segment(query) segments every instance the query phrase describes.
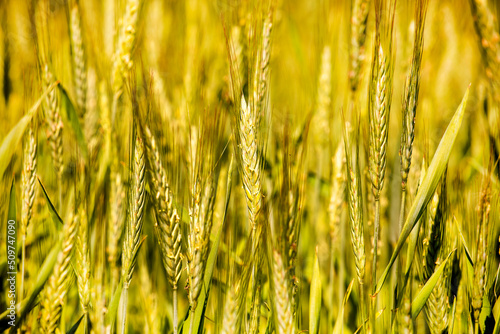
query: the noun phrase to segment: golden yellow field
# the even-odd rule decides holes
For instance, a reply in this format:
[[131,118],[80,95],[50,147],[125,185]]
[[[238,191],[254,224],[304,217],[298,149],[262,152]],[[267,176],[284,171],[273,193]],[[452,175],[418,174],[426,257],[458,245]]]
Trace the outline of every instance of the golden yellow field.
[[0,330],[12,333],[297,333],[450,333],[500,333],[500,200],[500,51],[499,2],[484,0],[101,0],[13,0],[0,2],[0,278]]

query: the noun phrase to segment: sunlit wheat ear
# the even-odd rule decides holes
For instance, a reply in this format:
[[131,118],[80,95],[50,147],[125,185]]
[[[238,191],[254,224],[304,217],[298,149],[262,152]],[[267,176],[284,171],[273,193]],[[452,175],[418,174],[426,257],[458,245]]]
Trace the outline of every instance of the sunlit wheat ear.
[[499,75],[500,71],[500,37],[497,25],[497,19],[491,8],[488,7],[488,1],[480,0],[469,0],[476,31],[478,35],[481,53],[483,60],[486,65],[486,75],[492,84],[494,97],[498,100],[499,99],[498,95],[500,88],[500,79]]
[[118,266],[118,262],[120,255],[120,251],[121,247],[120,243],[120,239],[123,233],[124,227],[126,199],[126,194],[125,189],[120,172],[118,171],[117,162],[111,167],[110,182],[111,180],[109,201],[110,207],[110,218],[108,221],[107,246],[107,255],[110,266],[111,274],[111,283],[113,288],[118,283],[120,274]]
[[129,215],[122,247],[122,274],[123,286],[120,303],[121,303],[121,314],[120,333],[125,333],[126,329],[127,319],[128,291],[134,270],[139,249],[144,239],[142,239],[142,232],[144,216],[144,210],[146,202],[145,193],[145,181],[146,160],[143,140],[140,135],[134,132],[134,140],[132,166],[131,184],[129,204]]
[[22,183],[23,194],[22,207],[21,234],[25,238],[27,228],[32,218],[34,201],[35,199],[36,182],[37,160],[37,137],[35,128],[32,123],[28,129],[23,152],[24,156],[23,164]]
[[[447,330],[449,323],[449,307],[450,309],[449,301],[451,289],[451,279],[454,255],[446,264],[445,269],[431,293],[427,301],[426,306],[427,322],[432,334],[441,334]],[[444,226],[443,231],[446,236],[442,241],[442,245],[439,251],[439,254],[436,259],[436,266],[439,266],[442,262],[455,247],[456,245],[456,237],[457,231],[454,230],[450,219],[447,221],[442,223]]]
[[118,34],[118,40],[113,62],[112,77],[113,90],[115,97],[115,99],[123,93],[124,80],[126,73],[133,67],[132,52],[135,45],[141,0],[127,0],[125,6],[125,11],[123,17],[120,22],[120,26]]
[[348,138],[344,135],[346,158],[347,188],[347,196],[348,202],[351,240],[355,257],[355,263],[358,281],[360,285],[364,285],[365,267],[365,263],[366,259],[365,254],[363,216],[361,178],[359,169],[357,135],[352,136],[355,138]]
[[295,333],[291,305],[289,284],[286,278],[286,270],[280,253],[275,250],[271,251],[272,256],[269,260],[271,263],[271,267],[272,275],[270,279],[273,292],[273,311],[275,319],[275,323],[276,333],[283,334]]
[[[419,246],[421,250],[421,263],[418,267],[420,269],[421,280],[425,282],[429,279],[434,272],[438,258],[446,237],[444,232],[447,217],[446,213],[447,209],[447,196],[446,171],[440,184],[433,196],[427,208],[427,214],[424,219],[422,229],[422,237]],[[444,254],[445,258],[448,254]]]
[[255,100],[256,104],[257,112],[263,114],[267,104],[266,100],[268,95],[269,79],[269,65],[271,53],[271,38],[273,23],[273,10],[271,9],[268,14],[263,23],[262,33],[261,54],[259,62],[259,67],[257,68],[258,78],[258,84],[256,88],[257,95]]
[[145,197],[145,163],[144,146],[142,138],[136,134],[134,144],[133,167],[133,174],[131,178],[131,184],[129,206],[129,215],[123,243],[122,256],[122,276],[124,281],[124,285],[128,285],[132,277],[135,264],[136,255],[141,243],[141,239],[144,215]]
[[203,284],[203,276],[208,254],[210,233],[213,220],[213,211],[215,195],[215,186],[213,176],[210,176],[203,181],[199,176],[192,187],[192,194],[190,212],[190,229],[188,237],[188,264],[189,294],[189,299],[192,309],[196,308],[197,303]]
[[[360,298],[361,305],[366,305],[364,286],[366,261],[364,235],[363,206],[361,176],[359,166],[359,128],[354,129],[351,134],[350,124],[344,124],[344,144],[346,159],[347,189],[347,197],[349,216],[349,221],[351,240],[354,255],[357,279],[359,284]],[[361,306],[361,321],[364,322],[365,318],[365,307]]]
[[316,133],[316,140],[324,146],[328,141],[330,137],[330,121],[329,117],[331,102],[331,89],[332,71],[331,50],[329,45],[324,45],[322,53],[319,77],[317,99],[317,110],[316,121],[318,125],[318,133]]
[[151,132],[149,127],[145,126],[144,130],[148,161],[149,177],[153,200],[155,206],[156,220],[155,226],[159,244],[162,254],[163,263],[167,272],[170,283],[175,290],[177,288],[177,284],[181,274],[181,268],[182,264],[181,257],[181,242],[180,219],[176,209],[173,204],[173,194],[167,181],[166,174],[160,155],[159,148],[155,138]]
[[27,228],[32,219],[34,202],[36,195],[36,187],[37,155],[37,138],[36,127],[33,122],[32,122],[27,130],[23,151],[22,191],[22,215],[20,229],[21,243],[22,247],[21,266],[21,275],[19,291],[20,291],[19,295],[24,297],[24,279],[26,260],[26,246]]
[[349,79],[351,91],[357,91],[359,84],[362,68],[365,58],[365,43],[368,17],[370,6],[370,0],[356,0],[352,3],[351,20],[350,43],[349,57],[350,55],[349,72]]
[[237,322],[237,297],[235,292],[236,288],[233,284],[230,284],[227,291],[224,306],[224,312],[222,322],[222,329],[221,334],[231,334],[237,332],[236,328]]
[[[63,124],[59,108],[57,92],[57,89],[52,89],[47,95],[44,102],[44,108],[48,129],[47,134],[51,152],[52,160],[59,182],[61,181],[64,166],[63,161],[63,149],[62,136]],[[48,87],[54,83],[54,76],[50,71],[46,63],[43,69],[44,81],[45,87]]]
[[72,269],[71,265],[73,250],[75,239],[79,224],[79,216],[77,214],[64,224],[63,231],[62,247],[57,259],[53,272],[46,284],[45,291],[41,302],[40,319],[40,333],[54,333],[58,327],[62,314],[62,309],[65,302],[66,295],[72,274]]
[[90,276],[91,272],[90,257],[90,251],[89,228],[87,215],[85,205],[82,203],[77,213],[80,221],[78,233],[76,237],[76,268],[78,291],[80,299],[80,304],[85,314],[89,311],[90,301]]
[[490,261],[489,256],[489,242],[490,238],[489,233],[491,233],[490,224],[491,194],[491,185],[489,180],[486,180],[481,192],[478,207],[477,209],[479,217],[479,221],[477,225],[477,245],[474,264],[474,273],[472,295],[472,304],[474,319],[477,327],[481,310],[483,306],[483,298],[487,284],[488,261]]
[[380,193],[384,183],[386,164],[386,158],[389,120],[392,97],[394,58],[392,46],[394,14],[394,3],[383,0],[375,0],[376,16],[376,35],[373,55],[372,70],[369,91],[369,158],[370,174],[375,200],[379,199]]
[[345,199],[346,182],[345,171],[345,163],[346,165],[344,143],[340,141],[335,154],[332,160],[332,183],[330,195],[330,200],[328,209],[330,218],[329,220],[330,224],[330,230],[332,245],[336,245],[338,240],[342,207]]
[[78,4],[76,2],[71,11],[70,19],[71,29],[72,57],[73,55],[73,77],[76,101],[76,103],[80,112],[80,117],[84,117],[86,110],[87,86],[87,74],[85,54],[83,44],[83,36],[81,26],[80,12]]
[[410,72],[406,80],[404,98],[402,112],[403,118],[401,140],[400,154],[402,185],[403,191],[406,191],[408,176],[410,170],[415,130],[415,122],[420,83],[420,72],[423,50],[424,38],[424,31],[425,21],[428,3],[428,0],[419,0],[416,5],[416,26],[412,60]]
[[250,226],[255,230],[258,218],[262,207],[261,160],[259,149],[260,145],[258,142],[259,132],[257,127],[258,119],[256,112],[251,110],[250,105],[247,104],[243,95],[241,97],[241,106],[239,120],[238,119],[240,150],[242,167],[242,176],[249,213]]

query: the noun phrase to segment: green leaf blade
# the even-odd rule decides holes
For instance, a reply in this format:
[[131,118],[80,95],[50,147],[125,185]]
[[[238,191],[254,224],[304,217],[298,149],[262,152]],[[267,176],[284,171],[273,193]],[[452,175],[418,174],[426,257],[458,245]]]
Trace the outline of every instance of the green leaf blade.
[[454,143],[459,131],[462,122],[469,93],[469,88],[468,88],[460,104],[448,126],[442,138],[424,178],[409,212],[394,251],[387,266],[377,284],[375,294],[379,293],[383,286],[389,274],[394,263],[405,243],[413,228],[423,214],[425,209],[436,189],[440,179],[446,168],[451,152]]

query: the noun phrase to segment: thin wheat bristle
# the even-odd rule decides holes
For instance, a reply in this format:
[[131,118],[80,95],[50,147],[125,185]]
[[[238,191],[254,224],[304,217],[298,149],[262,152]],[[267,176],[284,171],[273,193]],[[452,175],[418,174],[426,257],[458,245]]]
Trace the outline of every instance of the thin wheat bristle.
[[58,326],[62,315],[62,310],[72,273],[71,264],[73,252],[72,251],[75,244],[75,238],[79,224],[79,216],[77,214],[64,224],[62,247],[58,255],[54,270],[47,283],[44,296],[41,303],[40,318],[40,329],[41,333],[55,333]]

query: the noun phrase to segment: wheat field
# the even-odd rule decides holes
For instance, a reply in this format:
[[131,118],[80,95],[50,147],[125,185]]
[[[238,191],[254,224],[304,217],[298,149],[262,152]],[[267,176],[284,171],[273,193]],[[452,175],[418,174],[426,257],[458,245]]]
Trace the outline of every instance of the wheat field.
[[0,2],[0,278],[0,330],[10,333],[280,333],[433,333],[500,333],[500,197],[500,3],[490,0],[101,0],[13,0]]

